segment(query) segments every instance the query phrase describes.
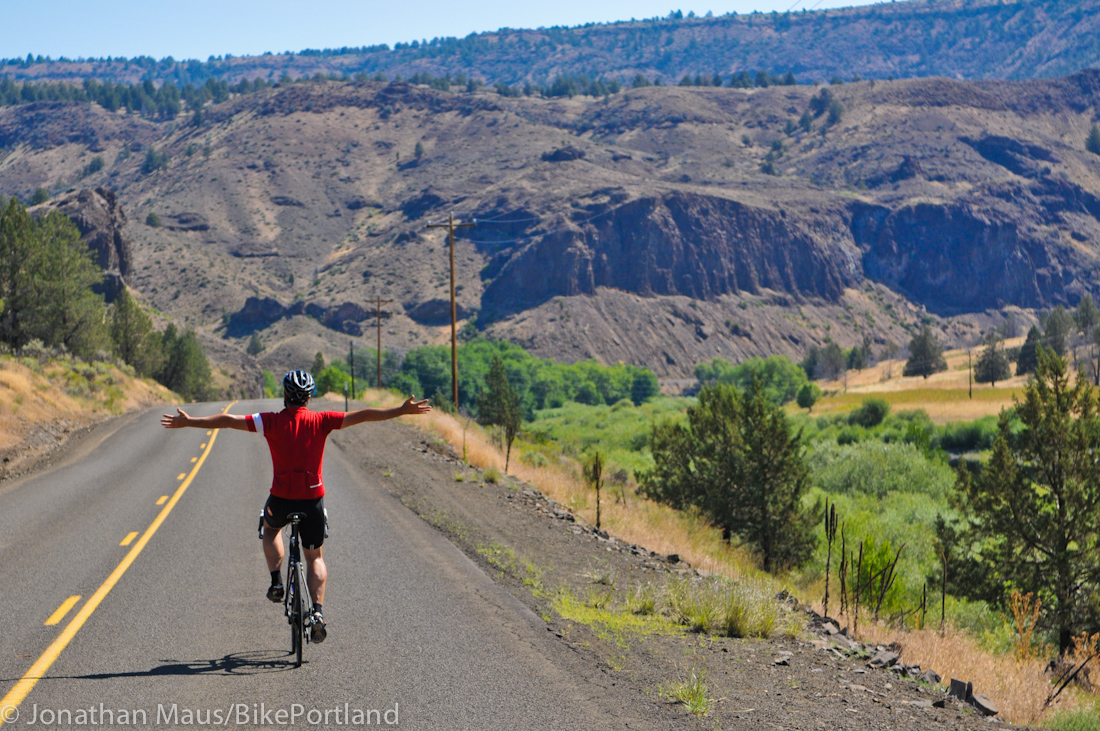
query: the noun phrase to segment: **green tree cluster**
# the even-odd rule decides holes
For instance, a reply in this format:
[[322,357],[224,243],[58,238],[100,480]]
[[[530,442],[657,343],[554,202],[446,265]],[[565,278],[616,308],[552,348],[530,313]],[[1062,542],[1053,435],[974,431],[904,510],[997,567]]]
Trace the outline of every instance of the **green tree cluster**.
[[16,350],[35,338],[48,346],[63,346],[79,357],[91,358],[108,343],[104,324],[104,301],[91,288],[102,281],[102,276],[73,222],[55,210],[34,220],[21,203],[13,196],[0,211],[0,334],[0,341]]
[[734,385],[743,391],[750,389],[754,381],[759,381],[765,395],[772,404],[783,404],[795,399],[801,389],[807,382],[807,376],[803,368],[782,354],[765,358],[752,357],[734,366],[721,357],[697,365],[694,372],[697,379],[703,384],[721,383]]
[[0,107],[44,101],[94,103],[110,111],[125,109],[131,113],[138,113],[151,118],[172,119],[181,112],[184,104],[196,112],[209,102],[219,103],[228,99],[231,93],[246,94],[264,89],[269,85],[264,79],[246,80],[231,84],[223,80],[208,78],[204,84],[198,85],[187,83],[178,86],[170,80],[158,86],[149,78],[135,85],[87,79],[80,86],[61,82],[26,82],[19,84],[6,77],[0,80]]
[[169,324],[162,333],[156,331],[149,316],[124,287],[112,304],[109,325],[110,338],[115,354],[134,369],[141,377],[152,377],[187,400],[202,400],[213,397],[209,362],[194,331],[190,329],[180,333],[174,324]]
[[837,379],[846,369],[859,370],[874,364],[875,360],[870,339],[866,337],[861,343],[846,350],[830,339],[824,346],[812,346],[810,350],[800,364],[807,377],[813,379]]
[[810,517],[802,505],[802,498],[809,485],[809,474],[803,457],[800,433],[793,433],[781,408],[771,403],[757,381],[746,394],[727,383],[702,388],[696,404],[688,408],[686,422],[670,421],[654,425],[650,439],[654,468],[640,474],[640,490],[647,496],[678,509],[695,508],[721,528],[728,539],[735,536],[758,555],[767,571],[799,565],[810,555],[814,542]]
[[[489,371],[494,355],[501,359],[519,399],[524,416],[530,421],[536,409],[559,407],[568,401],[590,404],[613,404],[626,398],[638,405],[658,394],[659,386],[655,375],[647,369],[623,364],[605,366],[591,360],[565,364],[535,357],[516,344],[476,338],[458,347],[460,406],[476,410],[480,394],[485,390]],[[430,397],[436,393],[451,394],[451,367],[449,346],[426,346],[409,351],[397,369],[387,371],[384,363],[383,385],[406,393]],[[373,383],[375,360],[371,358],[366,367]],[[356,357],[357,369],[361,359]]]

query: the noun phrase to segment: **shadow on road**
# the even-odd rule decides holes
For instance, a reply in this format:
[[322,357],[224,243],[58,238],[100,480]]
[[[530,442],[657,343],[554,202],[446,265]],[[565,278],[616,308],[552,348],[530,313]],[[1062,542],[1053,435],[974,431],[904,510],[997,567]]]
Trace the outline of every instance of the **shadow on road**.
[[41,679],[44,681],[66,679],[88,679],[95,680],[119,678],[212,675],[248,675],[277,672],[294,669],[294,654],[283,650],[261,650],[228,654],[219,659],[184,661],[166,660],[160,665],[147,670],[111,673],[100,673],[72,676],[51,676]]

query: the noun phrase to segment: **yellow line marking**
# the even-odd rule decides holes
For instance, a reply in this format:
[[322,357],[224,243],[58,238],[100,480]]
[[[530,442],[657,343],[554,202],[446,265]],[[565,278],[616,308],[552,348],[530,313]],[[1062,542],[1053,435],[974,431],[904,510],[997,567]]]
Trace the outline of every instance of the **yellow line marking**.
[[81,595],[74,595],[65,600],[58,608],[44,623],[45,626],[50,626],[58,624],[80,599]]
[[177,476],[177,480],[183,480],[186,475],[186,473],[181,473]]
[[118,544],[121,546],[129,546],[138,535],[138,532],[131,532]]
[[193,463],[197,461],[197,457],[193,457],[192,459],[191,457],[191,462]]
[[212,431],[208,431],[207,430],[206,435],[209,435],[208,436],[212,434]]
[[205,448],[206,446],[206,444],[204,443],[200,445],[200,448]]
[[[210,452],[219,430],[213,430],[209,444],[190,473],[158,515],[110,575],[66,626],[58,636],[7,694],[0,701],[0,708],[7,706],[16,707],[23,701],[59,656],[137,558],[186,491]],[[222,413],[226,413],[237,401],[227,404]],[[0,726],[5,722],[0,717]]]
[[165,496],[161,496],[156,502],[156,505],[163,505],[168,499],[168,495],[163,495]]

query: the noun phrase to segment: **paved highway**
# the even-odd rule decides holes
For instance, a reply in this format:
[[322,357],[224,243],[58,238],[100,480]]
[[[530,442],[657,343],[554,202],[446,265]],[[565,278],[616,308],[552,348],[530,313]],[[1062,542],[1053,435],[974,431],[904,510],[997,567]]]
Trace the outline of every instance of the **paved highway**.
[[[564,668],[542,623],[448,542],[377,485],[381,476],[360,474],[330,440],[324,464],[332,535],[324,547],[330,576],[325,608],[330,634],[325,644],[306,646],[304,667],[295,670],[289,655],[289,631],[280,607],[263,598],[268,580],[255,527],[270,481],[270,462],[263,438],[239,431],[163,430],[156,410],[133,417],[69,464],[0,489],[0,582],[4,615],[0,643],[0,710],[12,728],[220,726],[235,728],[398,726],[416,729],[568,729],[645,728],[650,724],[601,700]],[[272,401],[229,404],[232,413],[248,413],[277,407]],[[225,404],[193,405],[195,415],[212,414],[227,408]],[[384,423],[355,428],[385,429]]]

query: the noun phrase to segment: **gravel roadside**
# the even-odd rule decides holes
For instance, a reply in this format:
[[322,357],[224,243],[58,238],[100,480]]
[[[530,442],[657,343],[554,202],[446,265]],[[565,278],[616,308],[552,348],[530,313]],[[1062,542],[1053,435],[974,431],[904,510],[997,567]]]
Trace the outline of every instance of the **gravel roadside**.
[[[1011,726],[997,719],[983,717],[968,705],[946,697],[942,691],[894,669],[874,669],[867,664],[878,648],[853,647],[844,636],[833,638],[821,629],[803,632],[797,639],[739,639],[682,632],[617,634],[559,616],[552,603],[564,590],[583,598],[592,586],[602,591],[613,587],[616,596],[637,585],[661,586],[695,572],[675,557],[661,556],[601,534],[529,486],[506,477],[495,484],[485,481],[482,471],[462,464],[447,444],[404,423],[392,423],[332,434],[333,441],[366,472],[381,475],[388,490],[444,534],[498,583],[541,617],[562,648],[561,661],[608,694],[608,702],[628,705],[675,728],[732,729],[980,729]],[[666,693],[673,683],[687,681],[692,672],[705,674],[711,710],[696,717]]]

